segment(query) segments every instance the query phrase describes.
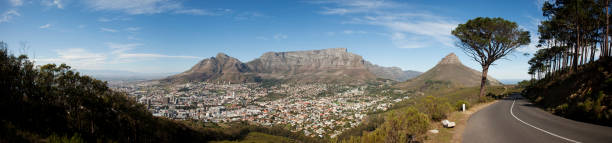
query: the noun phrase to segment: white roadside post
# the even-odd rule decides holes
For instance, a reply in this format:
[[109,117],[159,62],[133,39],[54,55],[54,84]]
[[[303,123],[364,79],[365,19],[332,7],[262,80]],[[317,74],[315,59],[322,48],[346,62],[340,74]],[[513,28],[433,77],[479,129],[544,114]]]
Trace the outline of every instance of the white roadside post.
[[465,112],[465,104],[462,104],[462,112]]

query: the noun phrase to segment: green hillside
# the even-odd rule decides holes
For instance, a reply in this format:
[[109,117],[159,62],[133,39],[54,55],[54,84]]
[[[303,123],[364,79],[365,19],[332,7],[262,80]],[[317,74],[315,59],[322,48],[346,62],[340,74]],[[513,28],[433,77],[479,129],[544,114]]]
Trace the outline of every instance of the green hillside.
[[554,76],[548,76],[540,80],[526,81],[522,82],[523,85],[527,86],[524,95],[539,105],[555,114],[563,116],[572,119],[583,121],[596,123],[609,126],[612,126],[612,95],[612,67],[612,60],[609,58],[603,58],[596,61],[580,66],[576,72],[561,71],[556,72]]
[[510,93],[522,90],[514,86],[493,86],[487,89],[488,96],[482,98],[478,97],[479,87],[457,88],[450,88],[432,89],[421,92],[417,92],[413,98],[396,103],[391,109],[385,112],[370,114],[365,121],[358,126],[344,132],[334,139],[329,140],[333,143],[337,142],[346,143],[373,142],[419,142],[427,139],[425,132],[430,129],[431,123],[438,122],[447,117],[451,111],[459,111],[461,104],[466,104],[469,109],[473,105],[494,100],[496,98],[500,98]]

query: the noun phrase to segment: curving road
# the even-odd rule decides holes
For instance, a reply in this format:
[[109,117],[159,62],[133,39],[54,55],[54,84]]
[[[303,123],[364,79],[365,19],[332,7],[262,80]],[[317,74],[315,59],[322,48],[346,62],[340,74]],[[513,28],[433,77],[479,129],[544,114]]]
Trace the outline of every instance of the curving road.
[[534,106],[519,95],[513,95],[507,98],[485,108],[472,115],[469,119],[463,137],[463,142],[468,143],[489,143],[493,142],[498,143],[559,143],[565,142],[600,143],[612,143],[612,127],[600,126],[571,120],[554,115]]

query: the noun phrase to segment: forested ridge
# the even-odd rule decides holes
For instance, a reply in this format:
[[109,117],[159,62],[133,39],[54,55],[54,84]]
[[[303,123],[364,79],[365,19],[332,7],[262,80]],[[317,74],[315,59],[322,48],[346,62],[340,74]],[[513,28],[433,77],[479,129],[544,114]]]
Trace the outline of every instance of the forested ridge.
[[539,26],[540,40],[538,45],[539,49],[529,61],[530,67],[528,73],[533,76],[531,80],[519,83],[526,88],[523,93],[528,98],[547,110],[558,115],[577,120],[601,124],[610,126],[612,117],[612,97],[610,96],[612,87],[612,63],[610,57],[612,53],[610,46],[610,0],[556,0],[545,2],[542,8],[543,14],[546,18]]

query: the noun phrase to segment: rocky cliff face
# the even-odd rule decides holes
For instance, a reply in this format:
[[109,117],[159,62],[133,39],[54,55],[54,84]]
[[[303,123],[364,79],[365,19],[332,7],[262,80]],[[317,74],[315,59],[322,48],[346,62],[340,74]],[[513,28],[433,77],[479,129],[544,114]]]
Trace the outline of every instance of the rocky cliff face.
[[308,81],[329,80],[339,80],[343,79],[352,80],[371,80],[377,77],[367,70],[366,63],[361,56],[347,52],[347,48],[334,48],[332,49],[287,52],[269,52],[264,54],[259,58],[248,63],[249,68],[263,77],[276,78],[283,78],[296,79]]
[[450,53],[450,54],[446,56],[440,61],[439,61],[438,65],[443,64],[459,64],[463,65],[462,64],[458,58],[454,53]]
[[[445,84],[445,86],[463,87],[480,86],[481,72],[470,68],[462,64],[458,58],[453,52],[443,58],[438,64],[431,69],[420,75],[403,83],[398,84],[399,87],[417,88],[421,88],[425,86],[432,86],[432,84]],[[499,81],[489,76],[488,77],[488,85],[503,85]]]
[[405,80],[414,76],[415,72],[409,71],[403,71],[399,68],[394,67],[390,68],[374,65],[364,60],[361,56],[348,52],[346,48],[335,48],[331,49],[284,52],[269,52],[264,54],[260,57],[247,63],[243,63],[236,59],[221,53],[216,56],[201,61],[185,72],[163,79],[166,81],[180,82],[187,81],[220,81],[243,82],[254,81],[257,79],[279,79],[304,82],[349,82],[375,80],[377,78],[383,78],[401,81]]

